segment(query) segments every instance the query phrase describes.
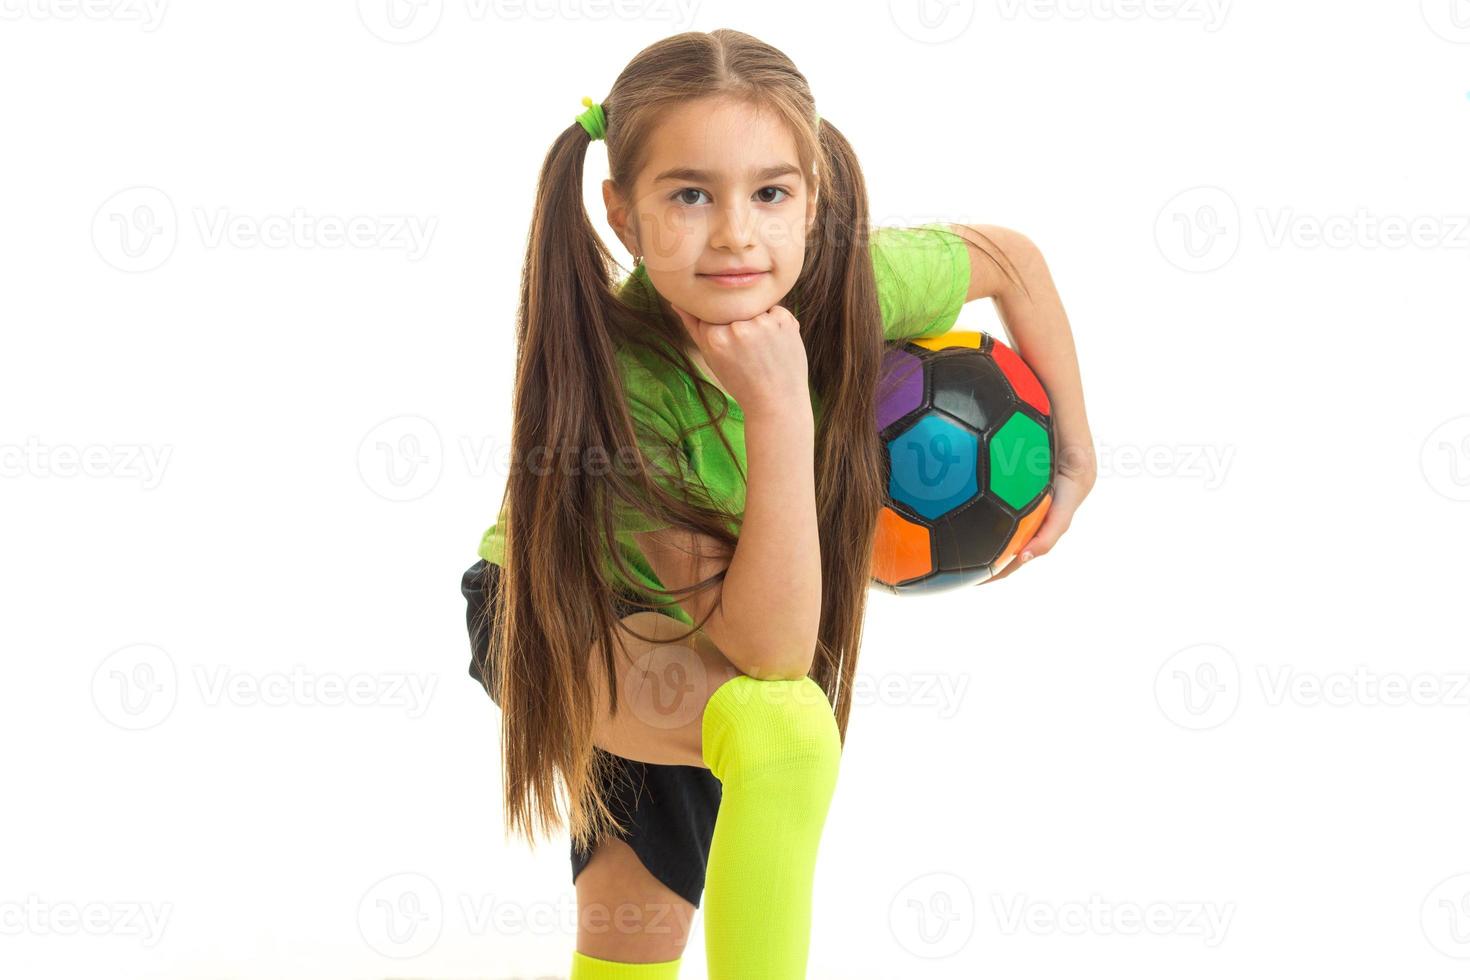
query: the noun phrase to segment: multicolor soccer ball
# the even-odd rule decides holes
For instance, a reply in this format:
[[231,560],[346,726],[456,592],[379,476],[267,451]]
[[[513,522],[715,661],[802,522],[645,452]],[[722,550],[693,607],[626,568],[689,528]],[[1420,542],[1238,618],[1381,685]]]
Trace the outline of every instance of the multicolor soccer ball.
[[994,337],[979,331],[953,330],[945,334],[892,345],[885,354],[876,400],[877,423],[883,446],[889,499],[880,513],[872,564],[873,586],[897,594],[933,593],[980,583],[1001,571],[1034,535],[1051,503],[1055,472],[1054,430],[1049,399],[1038,378],[1017,354]]

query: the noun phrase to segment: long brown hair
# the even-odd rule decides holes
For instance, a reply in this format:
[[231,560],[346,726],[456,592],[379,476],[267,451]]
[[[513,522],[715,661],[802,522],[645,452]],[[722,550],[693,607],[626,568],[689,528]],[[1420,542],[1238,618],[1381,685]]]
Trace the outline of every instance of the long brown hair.
[[[731,519],[681,466],[677,446],[666,446],[656,461],[638,448],[640,438],[627,407],[615,352],[634,344],[684,369],[712,417],[724,410],[724,400],[684,354],[683,328],[659,297],[647,308],[619,299],[614,275],[620,268],[590,222],[582,201],[584,159],[591,137],[576,120],[555,138],[541,168],[523,272],[517,324],[511,465],[503,508],[506,548],[492,640],[501,652],[493,678],[501,706],[506,835],[519,831],[531,840],[561,825],[556,779],[566,782],[572,838],[584,851],[617,823],[597,788],[609,756],[593,745],[595,699],[589,667],[595,655],[605,668],[610,706],[617,711],[615,644],[617,578],[632,574],[617,549],[615,508],[631,508],[664,524],[710,536],[731,556],[738,540]],[[683,100],[717,95],[738,98],[781,117],[794,136],[803,174],[815,174],[818,205],[801,275],[782,303],[798,317],[817,401],[815,481],[823,585],[819,640],[810,674],[830,699],[844,742],[861,637],[878,515],[886,495],[873,403],[884,341],[868,241],[868,203],[863,177],[852,147],[828,118],[819,123],[808,81],[782,52],[742,32],[723,29],[674,35],[643,49],[620,74],[603,101],[610,179],[630,198],[649,133],[663,111]],[[674,602],[723,580],[723,572],[683,590],[663,591],[654,604]],[[684,482],[668,490],[655,481],[653,466],[671,468]]]

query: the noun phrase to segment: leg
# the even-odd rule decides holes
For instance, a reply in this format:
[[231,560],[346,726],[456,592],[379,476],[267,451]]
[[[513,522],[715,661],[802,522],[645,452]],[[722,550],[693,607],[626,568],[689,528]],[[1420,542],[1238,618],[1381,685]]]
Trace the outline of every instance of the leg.
[[[637,817],[643,833],[634,840],[676,890],[649,871],[630,844],[616,838],[606,838],[587,857],[575,852],[573,866],[578,903],[578,935],[572,970],[573,980],[672,980],[676,975],[702,884],[711,828],[719,800],[718,782],[704,770],[700,756],[698,715],[690,716],[691,709],[707,700],[708,689],[737,672],[711,643],[699,636],[660,648],[684,631],[680,623],[660,613],[633,611],[622,621],[652,641],[619,633],[619,714],[602,722],[594,739],[600,749],[625,757],[645,758],[655,765],[638,765],[638,774],[657,794],[644,797],[636,792],[628,813]],[[470,675],[484,685],[493,656],[489,621],[497,595],[500,569],[481,559],[462,575],[461,591],[466,601],[471,653]],[[607,715],[602,664],[593,665],[602,714]],[[675,763],[702,769],[673,769]],[[486,685],[498,705],[496,692]]]
[[[718,781],[709,775],[701,756],[702,710],[711,690],[739,672],[702,635],[675,641],[686,628],[668,616],[644,611],[630,614],[622,621],[649,641],[621,632],[616,662],[619,709],[615,717],[601,692],[594,739],[599,749],[621,757],[614,808],[634,832],[628,842],[609,835],[584,859],[573,855],[578,905],[578,931],[572,980],[662,980],[676,976],[694,915],[719,796]],[[593,666],[594,687],[606,684],[600,663]],[[705,775],[695,780],[693,769]]]
[[708,638],[699,632],[681,642],[675,639],[688,629],[683,623],[660,613],[644,611],[625,616],[621,621],[652,642],[619,632],[623,652],[617,654],[618,712],[612,716],[606,694],[606,682],[601,663],[593,662],[591,673],[598,700],[594,742],[599,748],[624,758],[652,764],[708,767],[702,754],[702,719],[706,703],[717,688],[740,673]]
[[[598,747],[628,759],[660,765],[703,765],[721,782],[723,792],[708,854],[706,949],[710,980],[797,980],[805,975],[811,915],[810,904],[817,848],[836,781],[841,744],[830,703],[814,680],[760,681],[740,673],[700,634],[680,643],[670,642],[684,626],[657,613],[637,613],[625,619],[649,641],[621,635],[622,653],[616,660],[619,709],[615,717],[600,703],[594,737]],[[666,934],[646,929],[611,938],[602,948],[626,958],[608,963],[678,966],[655,958],[671,949]],[[635,973],[588,973],[584,976],[635,977]]]
[[682,958],[695,910],[692,905],[649,873],[627,842],[611,837],[600,842],[576,881],[578,920],[577,952],[621,963],[661,963]]
[[832,708],[820,686],[813,679],[762,681],[741,674],[717,689],[708,702],[703,721],[703,750],[711,770],[721,782],[723,794],[713,834],[707,871],[705,938],[709,980],[800,980],[806,976],[811,918],[811,901],[818,846],[837,779],[842,744]]

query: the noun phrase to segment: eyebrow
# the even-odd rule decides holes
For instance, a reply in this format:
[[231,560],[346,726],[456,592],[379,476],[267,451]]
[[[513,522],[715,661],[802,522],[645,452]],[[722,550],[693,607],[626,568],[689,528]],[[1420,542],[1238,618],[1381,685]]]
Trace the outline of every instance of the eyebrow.
[[[654,178],[653,183],[669,180],[715,182],[716,175],[708,171],[684,167],[678,167],[661,172]],[[800,170],[795,166],[788,163],[782,163],[751,171],[749,175],[752,180],[761,181],[769,180],[788,175],[800,175]]]

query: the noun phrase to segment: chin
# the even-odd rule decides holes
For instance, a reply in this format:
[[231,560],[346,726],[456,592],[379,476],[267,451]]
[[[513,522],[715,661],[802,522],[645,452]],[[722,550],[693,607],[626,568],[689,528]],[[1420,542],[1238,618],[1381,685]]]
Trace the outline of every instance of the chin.
[[704,311],[697,314],[703,321],[714,323],[726,323],[738,320],[747,320],[767,311],[780,300],[780,294],[771,294],[767,290],[758,295],[734,295],[711,302],[707,298],[701,305]]

